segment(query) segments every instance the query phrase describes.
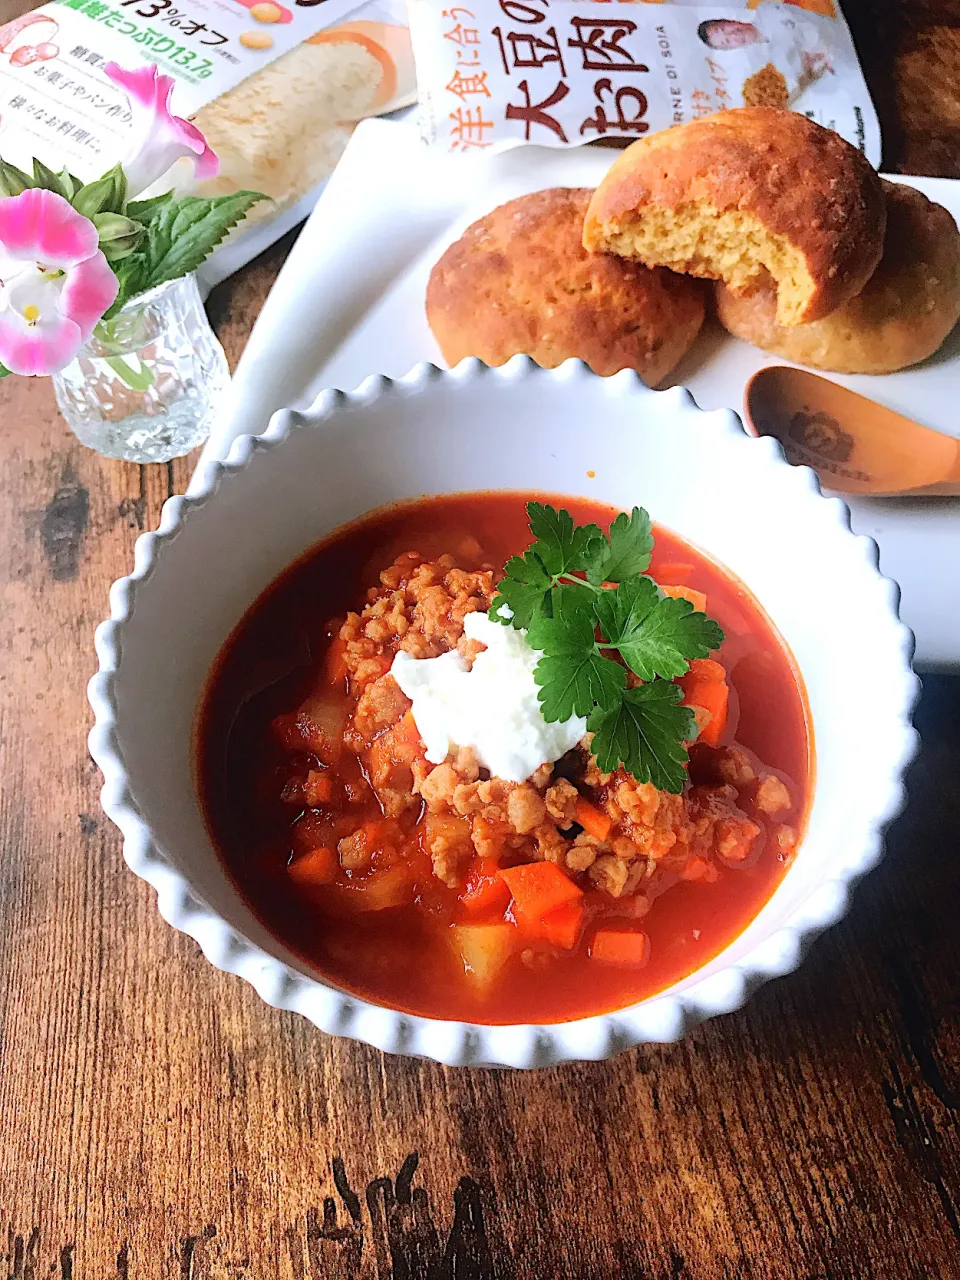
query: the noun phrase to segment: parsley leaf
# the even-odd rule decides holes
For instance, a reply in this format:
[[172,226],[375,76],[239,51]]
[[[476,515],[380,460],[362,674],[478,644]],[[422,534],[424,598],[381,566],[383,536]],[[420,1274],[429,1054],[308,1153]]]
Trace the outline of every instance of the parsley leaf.
[[[534,672],[542,714],[548,723],[584,716],[593,735],[593,750],[604,773],[621,766],[639,780],[676,793],[683,789],[688,757],[684,743],[697,736],[694,712],[680,705],[684,691],[671,682],[686,673],[692,660],[705,657],[724,642],[721,628],[684,598],[662,597],[656,582],[646,574],[653,546],[650,516],[640,507],[616,517],[606,537],[596,524],[577,526],[568,511],[533,501],[526,507],[535,541],[524,554],[510,559],[489,614],[499,622],[527,631],[529,644],[541,653]],[[628,669],[644,683],[629,689]]]
[[603,705],[617,699],[626,685],[626,672],[623,667],[606,659],[597,647],[590,592],[584,587],[565,585],[555,589],[554,616],[537,618],[528,630],[528,640],[532,647],[544,652],[535,671],[535,679],[540,689],[539,699],[543,716],[548,723],[591,714],[596,704]]
[[[526,508],[535,541],[524,555],[511,558],[505,567],[505,576],[499,585],[499,594],[492,603],[490,614],[495,620],[525,629],[539,616],[552,617],[551,593],[563,576],[583,572],[591,561],[606,550],[607,543],[597,525],[576,526],[569,512],[531,501]],[[503,617],[502,602],[509,607],[514,617]]]
[[685,765],[689,756],[683,743],[696,736],[696,719],[690,708],[679,706],[683,691],[675,685],[662,680],[623,691],[617,705],[598,705],[588,719],[588,729],[594,733],[592,750],[602,771],[611,772],[621,764],[641,783],[652,782],[657,789],[680,793],[686,780]]
[[669,680],[686,674],[691,659],[705,656],[722,643],[723,635],[718,625],[702,613],[695,612],[690,602],[680,598],[660,598],[655,582],[646,576],[633,581],[623,583],[614,590],[603,591],[596,598],[596,612],[600,627],[608,643],[618,649],[624,661],[642,680],[649,681],[659,677]]
[[[527,628],[538,617],[550,608],[550,595],[555,579],[545,568],[532,548],[521,556],[512,557],[505,566],[505,573],[489,611],[489,616],[502,623],[519,628]],[[503,604],[509,608],[513,616],[503,616]]]
[[586,567],[588,579],[596,587],[605,582],[621,583],[637,577],[645,572],[649,565],[653,546],[650,516],[642,508],[634,507],[630,515],[622,512],[611,525],[608,544],[601,545],[599,558]]
[[602,552],[606,545],[602,532],[595,524],[576,526],[570,514],[564,509],[558,510],[548,505],[532,502],[526,505],[531,531],[536,541],[532,548],[548,572],[555,576],[583,571],[595,556]]

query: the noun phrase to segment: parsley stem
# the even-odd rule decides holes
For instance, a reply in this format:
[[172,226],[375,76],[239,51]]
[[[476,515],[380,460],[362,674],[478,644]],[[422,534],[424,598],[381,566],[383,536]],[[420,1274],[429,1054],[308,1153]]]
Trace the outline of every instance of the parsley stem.
[[560,574],[554,580],[554,585],[563,584],[575,585],[588,588],[596,594],[603,590],[602,586],[598,588],[585,579],[567,574]]

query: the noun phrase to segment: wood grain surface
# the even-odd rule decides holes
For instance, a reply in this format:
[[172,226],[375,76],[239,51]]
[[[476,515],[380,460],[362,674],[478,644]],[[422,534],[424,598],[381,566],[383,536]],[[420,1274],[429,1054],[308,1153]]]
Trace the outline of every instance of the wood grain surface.
[[[163,500],[185,487],[191,462],[137,469],[85,452],[58,417],[48,382],[10,379],[0,385],[0,1271],[0,1280],[324,1280],[342,1277],[412,1280],[630,1277],[639,1280],[954,1280],[960,1273],[960,681],[929,679],[917,717],[925,744],[910,777],[910,806],[891,831],[886,862],[858,888],[850,917],[818,942],[799,973],[764,987],[743,1011],[703,1026],[681,1044],[630,1051],[613,1062],[526,1073],[446,1070],[326,1037],[298,1017],[269,1010],[241,980],[218,973],[157,915],[153,892],[123,867],[118,835],[98,809],[99,777],[85,750],[93,628],[106,611],[109,582],[129,570],[136,535],[156,525]],[[884,124],[889,168],[960,176],[960,6],[928,0],[848,0],[847,8]],[[215,293],[210,310],[233,363],[290,244],[287,240]]]

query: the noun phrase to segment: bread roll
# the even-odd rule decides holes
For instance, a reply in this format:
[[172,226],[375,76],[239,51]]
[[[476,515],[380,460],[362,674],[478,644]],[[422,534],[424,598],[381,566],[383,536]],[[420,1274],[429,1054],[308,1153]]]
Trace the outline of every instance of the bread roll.
[[595,192],[585,220],[584,245],[588,250],[609,252],[694,275],[723,280],[734,293],[746,294],[772,276],[777,291],[777,323],[788,326],[820,319],[861,291],[881,258],[885,210],[879,178],[863,155],[837,134],[794,112],[759,106],[734,109],[665,130],[633,143],[615,162]]
[[717,313],[722,324],[733,335],[792,362],[839,373],[885,374],[915,364],[935,352],[960,318],[960,231],[949,212],[909,186],[883,181],[887,212],[887,226],[883,259],[861,293],[822,319],[810,324],[786,327],[776,323],[776,299],[770,288],[739,298],[721,284],[717,286]]
[[471,225],[446,251],[432,270],[426,297],[427,319],[449,365],[473,355],[496,367],[518,353],[528,354],[544,367],[554,367],[571,357],[580,357],[597,373],[605,376],[626,368],[635,369],[649,386],[660,382],[686,353],[700,329],[704,315],[704,293],[698,282],[608,255],[589,255],[582,246],[583,218],[592,193],[585,189],[553,189],[536,192],[505,204]]

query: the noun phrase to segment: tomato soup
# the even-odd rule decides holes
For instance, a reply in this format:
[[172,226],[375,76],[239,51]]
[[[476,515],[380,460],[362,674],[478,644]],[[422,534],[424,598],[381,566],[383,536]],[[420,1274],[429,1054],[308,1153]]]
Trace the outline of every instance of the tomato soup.
[[375,1003],[426,1016],[496,1024],[563,1021],[613,1011],[655,994],[704,965],[744,929],[780,883],[802,835],[812,791],[812,741],[803,687],[790,653],[755,600],[734,577],[673,534],[657,527],[649,573],[664,591],[697,602],[724,630],[722,646],[680,682],[699,729],[680,796],[638,782],[619,769],[604,775],[590,751],[590,738],[519,785],[490,775],[467,743],[441,763],[427,761],[410,705],[389,671],[398,649],[424,659],[456,649],[474,661],[476,646],[464,648],[463,617],[488,607],[507,560],[530,546],[526,501],[549,501],[606,531],[618,512],[584,499],[501,492],[434,497],[373,512],[313,548],[269,587],[237,626],[214,664],[198,716],[195,749],[197,784],[211,837],[240,894],[264,925],[317,976]]

